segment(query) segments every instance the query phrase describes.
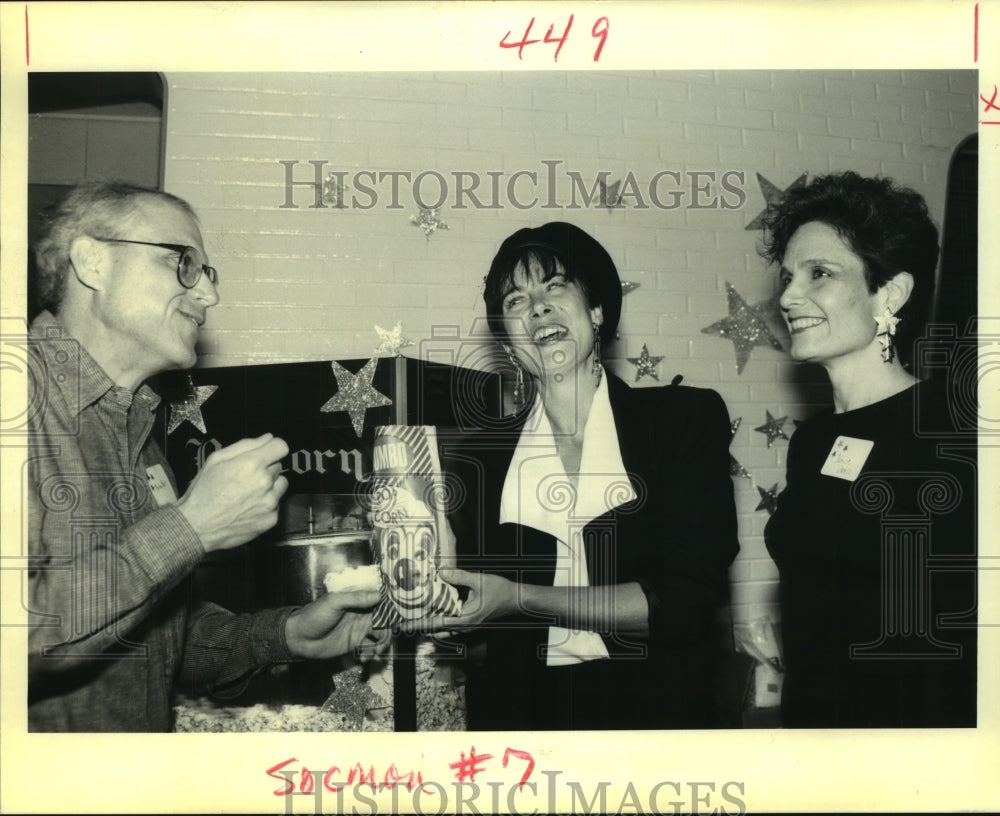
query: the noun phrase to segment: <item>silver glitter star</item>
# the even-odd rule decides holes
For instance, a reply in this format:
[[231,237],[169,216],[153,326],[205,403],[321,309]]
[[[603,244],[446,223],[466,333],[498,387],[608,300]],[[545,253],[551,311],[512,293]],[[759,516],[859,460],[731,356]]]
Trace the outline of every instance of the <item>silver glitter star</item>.
[[401,322],[397,322],[391,331],[376,325],[375,329],[380,339],[380,344],[375,350],[374,354],[388,353],[394,356],[402,356],[400,352],[402,348],[415,345],[410,340],[402,335],[402,329]]
[[761,500],[754,510],[758,511],[766,508],[769,515],[773,515],[777,506],[777,490],[778,486],[776,482],[769,490],[765,490],[758,485],[757,488]]
[[218,387],[214,385],[202,386],[192,386],[192,395],[180,401],[171,401],[170,406],[170,416],[167,431],[168,435],[178,428],[183,422],[188,421],[202,433],[208,433],[201,411],[201,406],[214,394]]
[[331,172],[324,182],[323,187],[322,199],[323,203],[328,204],[335,208],[343,209],[347,208],[344,202],[344,192],[349,188],[338,179],[336,173]]
[[732,340],[736,356],[737,373],[741,374],[750,356],[751,350],[758,345],[767,345],[776,350],[784,349],[769,327],[764,317],[765,313],[772,305],[769,300],[750,306],[728,281],[726,286],[729,315],[707,327],[702,329],[702,333],[713,334]]
[[776,419],[771,415],[769,411],[766,411],[766,424],[755,428],[755,431],[763,433],[767,436],[767,448],[771,447],[775,439],[781,439],[787,441],[789,439],[783,432],[782,427],[787,419],[787,415]]
[[751,475],[739,461],[730,454],[730,462],[729,473],[731,477],[751,478]]
[[365,413],[368,408],[392,405],[392,400],[377,391],[372,385],[378,358],[371,358],[360,370],[357,374],[353,374],[335,361],[330,362],[338,384],[338,392],[319,409],[323,412],[347,411],[350,415],[353,427],[357,436],[362,437]]
[[425,238],[429,239],[431,234],[439,229],[444,230],[450,229],[446,223],[439,219],[439,208],[432,208],[434,209],[419,207],[419,216],[410,216],[410,223],[421,228],[425,234]]
[[[730,453],[730,461],[729,470],[730,476],[746,478],[751,478],[750,474],[740,462]],[[731,430],[730,439],[733,439],[740,426],[742,421],[742,417],[737,417],[731,421]]]
[[600,204],[608,210],[625,207],[621,190],[622,181],[620,179],[611,184],[607,184],[602,177],[598,181],[600,188]]
[[322,711],[337,712],[345,714],[349,725],[357,725],[353,730],[362,731],[364,716],[370,709],[382,707],[388,704],[383,699],[362,677],[363,667],[357,666],[345,670],[334,676],[335,689],[321,706]]
[[648,351],[646,344],[644,344],[640,355],[636,358],[625,358],[631,363],[637,366],[635,382],[637,382],[645,375],[650,375],[653,379],[658,380],[658,375],[656,371],[656,367],[663,358],[663,356],[651,356]]
[[763,221],[770,211],[780,203],[788,192],[805,184],[809,173],[803,173],[784,190],[780,189],[759,173],[756,173],[758,183],[766,202],[766,207],[744,229],[749,231],[763,228]]

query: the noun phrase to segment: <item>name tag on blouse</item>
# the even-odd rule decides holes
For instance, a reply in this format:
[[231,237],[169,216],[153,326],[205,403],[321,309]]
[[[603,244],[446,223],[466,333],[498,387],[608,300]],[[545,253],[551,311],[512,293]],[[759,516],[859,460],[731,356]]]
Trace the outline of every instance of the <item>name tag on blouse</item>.
[[171,484],[162,466],[158,464],[146,468],[148,486],[158,508],[177,502],[177,497]]
[[858,477],[874,445],[874,441],[838,435],[821,470],[821,474],[854,482]]

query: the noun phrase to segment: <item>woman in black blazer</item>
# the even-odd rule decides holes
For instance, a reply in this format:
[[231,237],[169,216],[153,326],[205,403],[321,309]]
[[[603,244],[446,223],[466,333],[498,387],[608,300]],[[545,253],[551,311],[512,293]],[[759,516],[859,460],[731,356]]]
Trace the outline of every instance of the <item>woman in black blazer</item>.
[[449,512],[460,568],[443,574],[466,593],[462,614],[437,622],[444,629],[465,632],[468,718],[471,730],[701,728],[716,726],[712,677],[715,610],[727,599],[727,571],[739,548],[728,452],[730,428],[726,407],[714,391],[677,386],[633,389],[601,367],[600,345],[614,337],[621,309],[621,283],[612,260],[598,242],[572,224],[551,223],[517,232],[504,241],[489,271],[484,294],[491,329],[518,370],[515,400],[523,403],[513,418],[441,446],[442,466],[463,487]]

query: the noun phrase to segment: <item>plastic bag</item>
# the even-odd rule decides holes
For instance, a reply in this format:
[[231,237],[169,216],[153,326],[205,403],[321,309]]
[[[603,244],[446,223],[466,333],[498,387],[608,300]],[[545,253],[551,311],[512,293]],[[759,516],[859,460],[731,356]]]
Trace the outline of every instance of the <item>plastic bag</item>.
[[746,623],[734,624],[733,629],[736,649],[754,658],[757,662],[754,675],[753,705],[757,708],[771,708],[780,705],[784,671],[780,641],[773,622],[769,617],[765,616]]

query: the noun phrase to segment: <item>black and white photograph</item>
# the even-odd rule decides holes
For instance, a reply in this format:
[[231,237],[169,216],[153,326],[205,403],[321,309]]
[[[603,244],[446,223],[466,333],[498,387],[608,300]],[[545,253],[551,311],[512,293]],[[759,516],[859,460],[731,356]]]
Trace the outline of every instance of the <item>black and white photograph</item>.
[[999,807],[996,546],[990,536],[995,491],[997,301],[990,285],[1000,109],[995,3],[896,5],[623,3],[542,4],[3,4],[3,216],[0,373],[3,504],[2,694],[3,812],[676,812],[975,810]]

